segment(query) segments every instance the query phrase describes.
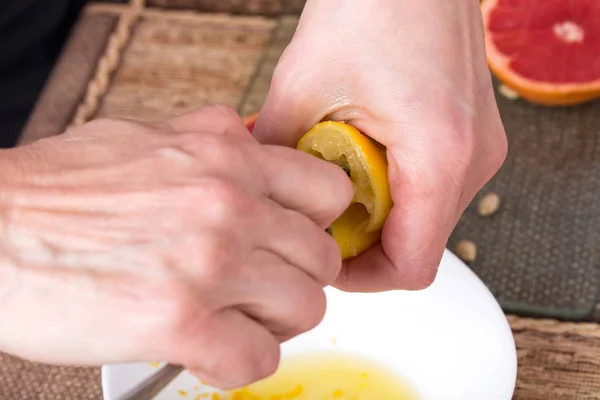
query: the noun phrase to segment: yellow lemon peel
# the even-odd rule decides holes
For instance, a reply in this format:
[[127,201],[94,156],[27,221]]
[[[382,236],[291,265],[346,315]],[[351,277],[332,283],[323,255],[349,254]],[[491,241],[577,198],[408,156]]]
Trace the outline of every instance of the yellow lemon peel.
[[354,257],[370,248],[380,240],[382,228],[393,204],[390,194],[387,173],[387,161],[384,147],[364,135],[351,125],[342,122],[326,121],[316,125],[300,139],[297,145],[298,149],[330,162],[337,164],[347,172],[354,186],[355,193],[352,203],[344,213],[327,229],[338,244],[343,259]]

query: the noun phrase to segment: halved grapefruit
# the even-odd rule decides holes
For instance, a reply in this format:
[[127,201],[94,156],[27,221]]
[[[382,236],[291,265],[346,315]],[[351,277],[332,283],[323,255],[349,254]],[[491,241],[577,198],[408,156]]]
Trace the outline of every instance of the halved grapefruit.
[[482,0],[481,7],[484,22],[487,59],[490,69],[497,78],[524,98],[534,103],[553,106],[578,104],[600,97],[600,0]]

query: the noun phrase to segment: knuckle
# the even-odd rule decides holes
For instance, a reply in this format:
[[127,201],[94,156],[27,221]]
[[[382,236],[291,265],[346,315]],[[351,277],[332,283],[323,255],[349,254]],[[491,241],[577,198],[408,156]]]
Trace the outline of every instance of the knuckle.
[[439,263],[439,259],[431,257],[419,257],[407,261],[403,268],[396,273],[392,281],[394,288],[405,290],[414,290],[416,291],[428,288],[434,281],[437,275]]
[[246,383],[252,382],[266,378],[272,375],[277,369],[280,359],[280,347],[275,343],[271,343],[262,350],[254,359],[249,362],[250,366],[247,378]]
[[247,161],[247,156],[242,146],[237,145],[225,136],[199,133],[186,133],[181,136],[181,141],[178,146],[182,151],[193,156],[197,160],[201,160],[204,165],[211,165],[216,169],[220,169],[224,171],[230,170],[235,167],[235,164],[243,163]]
[[294,315],[294,334],[300,334],[309,331],[318,325],[324,317],[326,308],[326,298],[322,289],[316,285],[305,289],[303,302],[295,302],[296,308]]
[[201,240],[197,244],[198,259],[193,261],[199,265],[194,269],[196,272],[196,279],[204,288],[221,287],[223,283],[233,280],[237,270],[241,263],[236,255],[240,253],[235,248],[235,242],[223,234],[214,234],[214,233]]
[[208,106],[205,110],[208,117],[214,119],[214,123],[213,125],[214,131],[211,133],[222,134],[235,130],[239,130],[243,128],[243,123],[238,113],[233,109],[224,105],[219,104]]
[[241,351],[228,351],[210,368],[212,375],[227,377],[226,382],[223,382],[222,389],[228,390],[247,385],[270,376],[276,371],[280,360],[280,347],[276,339],[260,345],[260,348],[245,349]]
[[230,228],[244,220],[250,210],[252,203],[244,190],[236,186],[235,184],[224,179],[211,178],[203,180],[197,187],[197,194],[201,199],[201,203],[196,203],[193,207],[197,207],[201,204],[205,212],[209,215],[211,220],[223,227]]
[[164,282],[160,291],[160,296],[161,302],[165,305],[161,313],[165,317],[166,331],[175,337],[181,337],[188,329],[189,322],[193,319],[196,308],[194,304],[193,296],[185,285],[179,282],[174,281],[170,282]]

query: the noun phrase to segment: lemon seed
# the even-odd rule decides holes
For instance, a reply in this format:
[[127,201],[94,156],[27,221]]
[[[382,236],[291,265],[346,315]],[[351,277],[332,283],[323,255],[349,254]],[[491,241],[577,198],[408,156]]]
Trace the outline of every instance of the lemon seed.
[[455,250],[459,258],[466,262],[471,262],[475,261],[477,253],[477,248],[474,242],[467,240],[462,240],[457,243]]
[[512,89],[507,86],[503,84],[500,84],[498,88],[499,93],[509,100],[515,100],[519,98],[519,94]]
[[499,196],[495,193],[491,192],[492,193],[488,193],[481,198],[478,205],[478,211],[481,216],[489,216],[497,212],[500,206],[501,201]]

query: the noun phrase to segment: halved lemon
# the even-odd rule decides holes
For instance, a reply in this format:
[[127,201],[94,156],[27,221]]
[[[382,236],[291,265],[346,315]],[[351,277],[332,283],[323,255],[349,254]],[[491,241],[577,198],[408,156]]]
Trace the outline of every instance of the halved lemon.
[[385,148],[381,145],[364,135],[351,125],[342,122],[326,121],[316,125],[300,139],[297,145],[298,149],[330,162],[335,163],[345,170],[353,183],[355,194],[352,203],[344,213],[329,227],[328,231],[337,242],[343,259],[356,256],[371,247],[380,240],[382,227],[393,204],[390,194],[387,173],[387,164]]

